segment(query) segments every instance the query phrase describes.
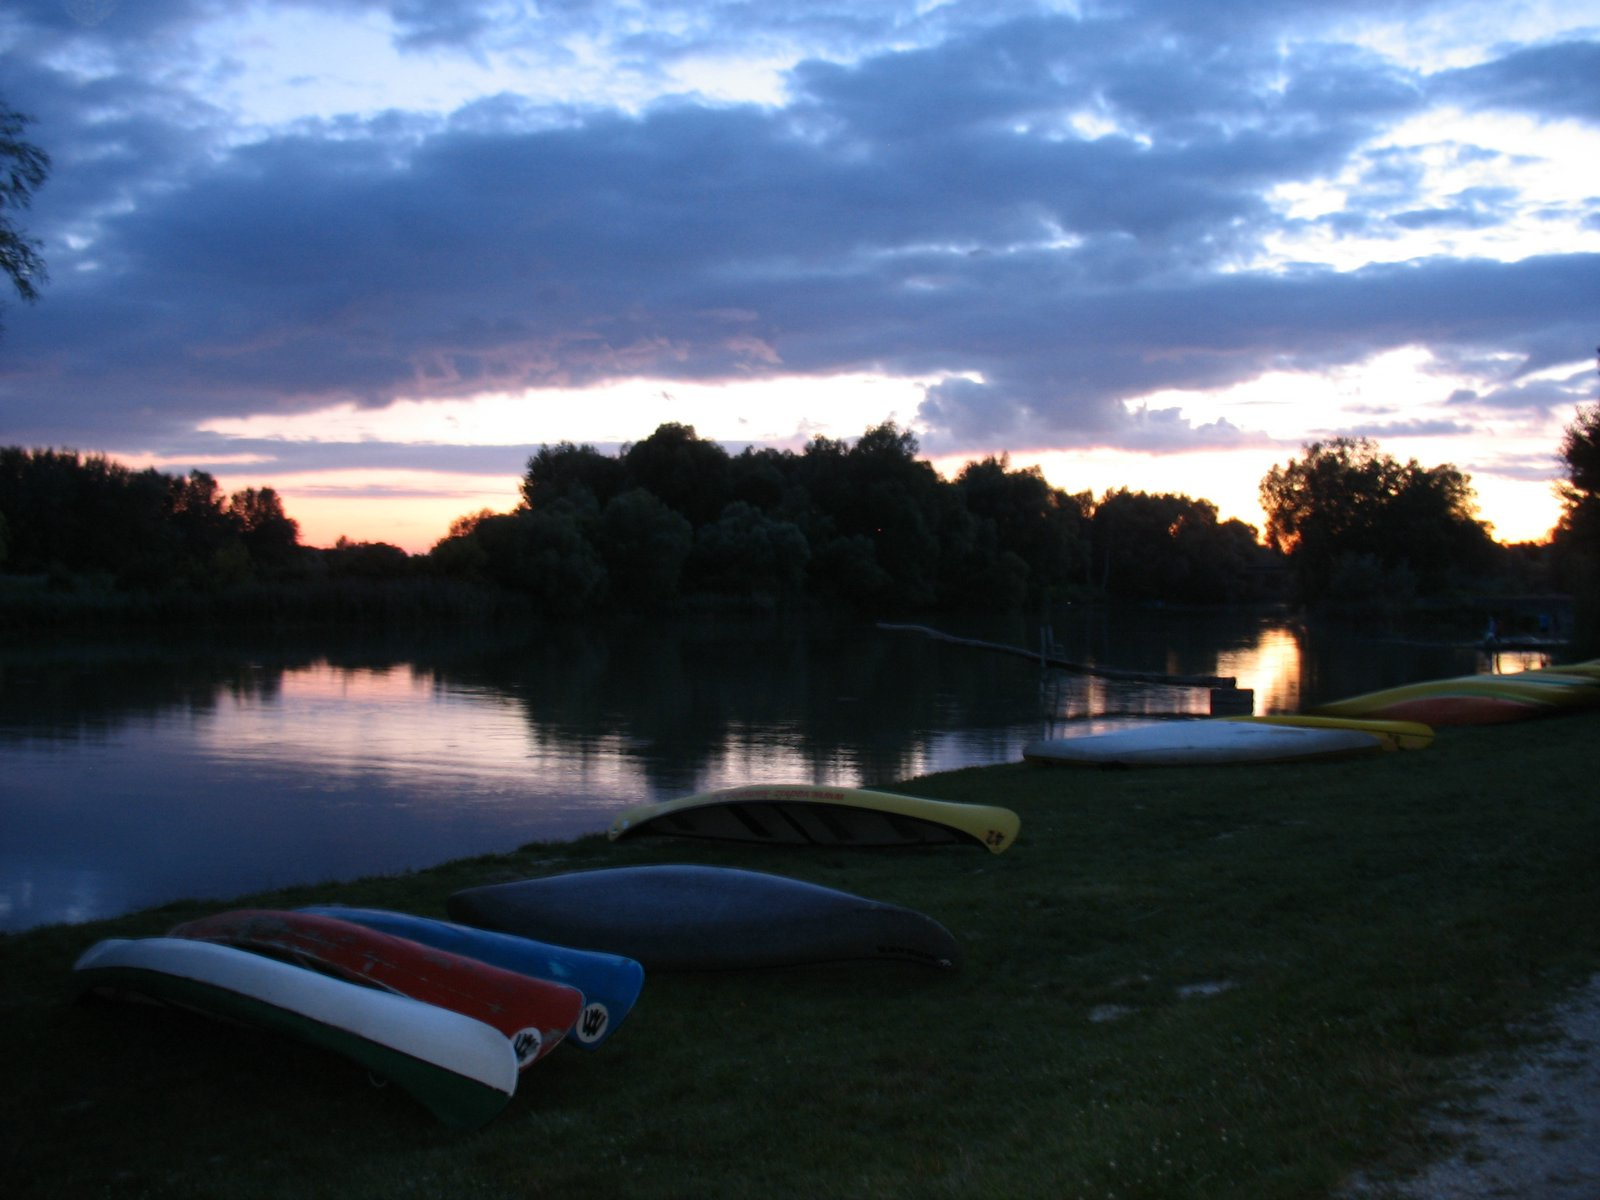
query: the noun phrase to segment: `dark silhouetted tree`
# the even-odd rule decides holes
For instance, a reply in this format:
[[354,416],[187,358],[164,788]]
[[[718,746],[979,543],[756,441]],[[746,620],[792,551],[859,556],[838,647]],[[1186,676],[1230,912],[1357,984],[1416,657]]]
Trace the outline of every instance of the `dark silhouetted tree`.
[[477,583],[489,582],[490,578],[488,552],[476,532],[487,522],[499,519],[500,515],[487,508],[458,518],[450,524],[447,535],[432,547],[427,556],[428,568],[437,575]]
[[296,549],[297,525],[285,515],[273,489],[247,489],[226,502],[214,477],[197,469],[184,476],[168,476],[150,468],[136,472],[103,456],[51,450],[27,451],[15,447],[0,449],[0,515],[6,523],[10,544],[9,571],[48,574],[65,586],[101,586],[106,579],[125,590],[210,590],[249,579],[259,567],[281,566]]
[[733,596],[781,599],[796,594],[804,587],[811,550],[804,535],[794,522],[770,517],[753,505],[741,500],[729,505],[718,520],[699,529],[689,567],[696,587]]
[[30,208],[33,195],[47,180],[51,160],[46,152],[22,137],[32,118],[16,112],[0,100],[0,268],[9,278],[16,292],[23,300],[31,302],[37,298],[39,286],[47,280],[47,271],[36,240],[29,238],[16,225],[10,213]]
[[1561,583],[1575,595],[1576,646],[1587,653],[1600,649],[1600,400],[1580,406],[1572,422],[1565,428],[1560,450],[1566,477],[1558,489],[1563,509],[1553,542]]
[[264,487],[259,489],[250,488],[234,493],[228,501],[227,512],[237,524],[240,538],[253,563],[268,572],[280,572],[294,567],[300,551],[298,523],[286,515],[280,498],[273,488]]
[[629,486],[644,488],[671,509],[686,518],[696,528],[716,518],[730,500],[728,489],[730,459],[726,450],[715,441],[698,437],[693,427],[673,422],[662,424],[647,438],[626,448],[621,456]]
[[694,533],[689,521],[645,488],[634,488],[619,495],[607,504],[600,518],[597,537],[600,553],[608,571],[610,600],[624,608],[647,609],[669,604],[677,598],[682,573],[693,546]]
[[813,551],[809,575],[818,594],[831,601],[863,609],[878,607],[893,581],[878,562],[872,541],[863,534],[829,538]]
[[[889,421],[867,430],[853,447],[827,438],[815,438],[807,447],[798,472],[819,517],[808,532],[818,556],[817,569],[830,574],[838,567],[847,568],[838,581],[853,580],[845,589],[858,604],[866,601],[862,585],[874,575],[862,568],[857,538],[864,538],[871,547],[875,564],[889,579],[876,598],[877,606],[912,609],[933,606],[939,597],[939,534],[946,512],[945,486],[930,463],[917,458],[918,444],[914,435]],[[830,542],[845,538],[848,548],[828,549]]]
[[[584,534],[578,517],[567,507],[558,505],[536,511],[525,510],[480,519],[463,538],[476,542],[475,557],[485,578],[512,592],[527,596],[540,611],[561,617],[584,613],[599,603],[606,585],[606,569],[596,550]],[[453,552],[465,557],[464,548],[444,552],[447,560]]]
[[730,461],[728,476],[730,496],[732,500],[745,502],[764,512],[804,508],[806,503],[796,484],[800,458],[789,450],[749,447]]
[[1151,494],[1118,489],[1105,494],[1092,517],[1093,554],[1098,584],[1107,596],[1117,599],[1202,604],[1225,604],[1260,599],[1270,585],[1271,552],[1258,544],[1254,528],[1236,519],[1220,523],[1214,503],[1174,494]]
[[1563,505],[1561,529],[1591,551],[1600,552],[1600,400],[1580,407],[1573,420],[1565,429],[1559,453],[1565,466],[1566,478],[1558,489]]
[[409,578],[413,573],[413,560],[403,548],[384,542],[356,542],[342,535],[331,550],[324,551],[322,557],[330,577],[366,580],[388,580]]
[[1029,584],[1036,593],[1059,592],[1083,579],[1089,553],[1088,530],[1090,504],[1088,496],[1073,496],[1050,486],[1037,467],[1011,471],[1007,456],[968,463],[955,479],[970,513],[993,524],[1001,550],[1015,554],[1027,567]]
[[[1424,595],[1437,593],[1493,568],[1495,547],[1486,526],[1475,517],[1476,505],[1469,479],[1452,465],[1424,469],[1414,460],[1402,465],[1369,439],[1339,439],[1305,446],[1303,458],[1272,469],[1259,485],[1269,544],[1287,554],[1301,600],[1314,603],[1330,599],[1336,577],[1370,579],[1381,591],[1384,572],[1394,573],[1394,584],[1413,583]],[[1352,575],[1351,559],[1369,558],[1370,566]]]
[[579,511],[596,513],[626,486],[626,472],[620,460],[602,454],[592,445],[563,441],[553,446],[545,444],[529,459],[521,488],[524,505],[532,509],[540,509],[564,501]]

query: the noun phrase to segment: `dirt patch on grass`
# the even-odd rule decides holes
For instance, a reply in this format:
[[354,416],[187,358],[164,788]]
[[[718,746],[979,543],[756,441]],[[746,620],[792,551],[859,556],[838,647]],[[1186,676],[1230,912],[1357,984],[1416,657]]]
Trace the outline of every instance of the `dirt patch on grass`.
[[1530,1048],[1474,1062],[1466,1079],[1473,1092],[1467,1100],[1436,1115],[1431,1126],[1456,1147],[1452,1154],[1409,1177],[1397,1178],[1375,1172],[1357,1177],[1341,1193],[1348,1200],[1502,1200],[1596,1200],[1600,1195],[1600,978],[1599,974],[1552,1013],[1538,1031],[1549,1036]]

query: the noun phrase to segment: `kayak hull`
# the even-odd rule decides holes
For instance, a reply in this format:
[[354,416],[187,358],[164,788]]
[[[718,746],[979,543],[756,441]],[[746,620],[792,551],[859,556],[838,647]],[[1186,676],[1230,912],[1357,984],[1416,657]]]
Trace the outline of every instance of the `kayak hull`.
[[481,1021],[416,1000],[353,984],[230,946],[180,938],[149,938],[134,940],[110,939],[93,945],[73,966],[79,992],[104,992],[145,997],[284,1034],[341,1055],[398,1084],[444,1122],[458,1128],[479,1128],[503,1110],[515,1091],[518,1074],[515,1052],[506,1036]]
[[311,907],[300,910],[334,917],[497,966],[509,971],[570,986],[582,993],[584,1007],[567,1043],[591,1051],[605,1044],[630,1012],[642,990],[645,972],[640,963],[627,957],[554,945],[547,942],[393,911],[331,906]]
[[1024,760],[1037,765],[1090,766],[1182,766],[1293,762],[1355,757],[1382,752],[1383,740],[1368,731],[1348,728],[1315,728],[1221,719],[1174,721],[1088,736],[1038,740],[1023,747]]
[[517,1053],[519,1067],[526,1069],[559,1045],[580,1018],[585,1000],[576,988],[511,972],[477,960],[332,917],[302,912],[267,910],[233,910],[175,926],[168,935],[211,942],[282,958],[307,968],[462,1013],[496,1028],[510,1040]]
[[999,854],[1015,841],[1021,822],[1013,811],[996,806],[948,802],[867,789],[792,785],[751,785],[634,807],[617,816],[609,830],[611,840],[646,834],[729,842],[781,845],[888,847],[975,843]]
[[688,865],[661,865],[585,871],[468,889],[448,899],[450,916],[463,923],[623,955],[641,962],[647,970],[736,970],[870,959],[910,961],[948,969],[960,964],[960,947],[946,928],[921,913],[787,877],[737,869]]

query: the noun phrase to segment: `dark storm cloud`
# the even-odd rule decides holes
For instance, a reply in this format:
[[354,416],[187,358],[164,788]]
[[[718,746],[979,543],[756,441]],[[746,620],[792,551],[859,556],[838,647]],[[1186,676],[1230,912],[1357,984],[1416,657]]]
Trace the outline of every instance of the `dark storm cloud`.
[[[68,44],[59,5],[29,0],[0,75],[57,163],[31,219],[54,275],[43,304],[9,312],[0,375],[5,441],[142,444],[220,417],[647,377],[706,380],[873,370],[951,377],[927,395],[925,449],[948,452],[993,444],[1238,445],[1252,436],[1226,423],[1194,426],[1170,410],[1125,411],[1124,401],[1165,388],[1219,388],[1273,370],[1317,370],[1413,343],[1460,355],[1513,355],[1521,372],[1569,361],[1589,342],[1600,261],[1564,254],[1511,263],[1441,259],[1359,269],[1250,269],[1267,236],[1297,230],[1264,199],[1271,188],[1356,168],[1361,184],[1346,211],[1318,219],[1319,229],[1366,235],[1494,223],[1517,206],[1509,187],[1426,200],[1415,161],[1365,144],[1381,125],[1422,111],[1430,95],[1559,115],[1588,113],[1595,85],[1577,78],[1596,51],[1588,42],[1528,50],[1429,81],[1354,46],[1282,38],[1289,21],[1324,13],[1310,4],[1104,6],[1081,19],[1022,7],[952,5],[919,18],[910,4],[681,5],[675,22],[625,29],[614,6],[545,3],[508,23],[506,5],[418,0],[390,8],[401,44],[418,50],[502,48],[541,30],[587,30],[632,47],[641,74],[676,56],[759,37],[856,48],[796,65],[783,106],[662,101],[638,114],[556,108],[506,93],[442,114],[347,115],[249,134],[171,74],[149,70],[160,36],[184,35],[209,8],[177,0],[128,6],[129,24],[92,31],[107,65],[92,71],[29,50]],[[1541,64],[1577,89],[1543,88]]]
[[[989,23],[1051,6],[1022,0],[985,0],[945,5],[925,15],[914,0],[787,0],[783,4],[750,0],[659,0],[634,7],[607,0],[278,0],[277,9],[313,11],[388,19],[398,49],[425,54],[453,51],[470,55],[527,46],[548,50],[551,40],[576,36],[608,43],[643,69],[664,60],[748,47],[752,42],[779,43],[789,41],[853,52],[868,50],[890,38],[902,39],[918,29]],[[10,0],[20,18],[40,36],[72,35],[155,42],[207,21],[257,8],[256,0]]]
[[[1537,258],[1517,264],[1444,261],[1367,268],[1356,272],[1310,271],[1288,276],[1225,275],[1101,296],[1063,296],[1046,320],[1071,342],[1056,346],[1061,375],[1017,373],[1021,347],[996,353],[987,386],[933,389],[923,415],[937,427],[954,430],[956,444],[981,441],[985,431],[1019,437],[1036,428],[1052,432],[1058,444],[1119,445],[1126,426],[1118,400],[1159,388],[1215,388],[1246,381],[1269,369],[1310,372],[1359,361],[1377,353],[1421,342],[1446,350],[1489,343],[1517,357],[1517,369],[1528,372],[1571,360],[1573,345],[1581,345],[1600,291],[1600,255]],[[1007,414],[1009,425],[998,424],[996,413]]]
[[1435,86],[1442,96],[1474,108],[1501,108],[1524,112],[1540,117],[1574,119],[1587,122],[1600,121],[1600,41],[1569,41],[1517,50],[1478,66],[1442,73]]
[[215,9],[205,0],[11,0],[12,17],[32,37],[47,40],[64,35],[99,35],[123,41],[168,36],[176,29],[191,25]]

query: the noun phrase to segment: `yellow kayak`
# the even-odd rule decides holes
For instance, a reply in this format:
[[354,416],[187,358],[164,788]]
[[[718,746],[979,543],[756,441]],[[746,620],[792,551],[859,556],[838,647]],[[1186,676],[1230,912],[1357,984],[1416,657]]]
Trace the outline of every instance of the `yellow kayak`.
[[1362,718],[1369,717],[1420,722],[1434,727],[1499,723],[1536,717],[1600,702],[1600,679],[1571,674],[1525,672],[1512,675],[1477,675],[1415,683],[1320,705],[1309,710],[1312,715]]
[[1236,721],[1307,728],[1344,729],[1373,734],[1386,750],[1411,750],[1427,748],[1434,740],[1434,730],[1428,725],[1413,721],[1390,720],[1375,718],[1317,716],[1301,714],[1273,715],[1223,718]]
[[1578,663],[1553,665],[1548,667],[1531,670],[1523,674],[1541,676],[1554,675],[1577,676],[1588,678],[1595,681],[1600,681],[1600,658]]
[[633,807],[616,816],[607,835],[613,840],[641,833],[713,840],[773,844],[843,846],[902,846],[973,842],[999,854],[1014,842],[1021,824],[1016,812],[1001,807],[941,801],[866,789],[804,785],[751,785]]

